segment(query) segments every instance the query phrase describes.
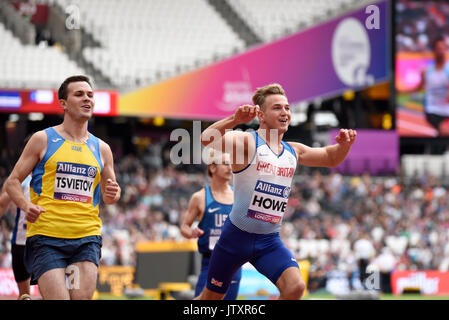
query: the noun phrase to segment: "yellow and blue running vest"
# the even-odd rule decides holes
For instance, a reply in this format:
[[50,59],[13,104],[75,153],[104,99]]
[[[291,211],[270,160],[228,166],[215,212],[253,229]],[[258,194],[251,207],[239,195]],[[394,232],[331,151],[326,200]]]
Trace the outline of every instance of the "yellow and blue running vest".
[[100,177],[103,166],[100,155],[99,139],[91,134],[86,143],[76,143],[66,140],[51,127],[45,130],[47,137],[47,149],[43,158],[33,170],[30,191],[31,202],[42,207],[46,210],[39,217],[36,222],[27,224],[27,238],[38,234],[53,237],[74,239],[94,235],[100,235],[101,221],[99,217],[100,187]]

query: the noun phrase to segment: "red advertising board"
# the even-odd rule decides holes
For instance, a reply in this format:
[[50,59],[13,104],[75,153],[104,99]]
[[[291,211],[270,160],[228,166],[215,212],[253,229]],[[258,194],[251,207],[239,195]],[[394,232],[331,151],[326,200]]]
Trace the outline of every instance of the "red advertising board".
[[[0,90],[0,112],[13,113],[38,113],[38,112],[46,114],[62,114],[63,112],[57,97],[57,91],[52,89],[21,90],[8,89]],[[118,92],[114,91],[98,90],[94,90],[94,96],[95,102],[94,115],[112,116],[116,116],[118,112],[117,102],[118,100]]]
[[27,17],[32,23],[45,25],[47,22],[49,14],[49,9],[48,5],[42,4],[36,4],[32,2],[15,1],[11,3],[21,15]]
[[[14,278],[13,270],[10,268],[0,268],[0,297],[18,297],[19,293],[17,285]],[[34,285],[33,284],[30,288],[31,292],[30,292],[32,296],[39,296],[40,294],[38,288],[38,286]]]
[[391,280],[392,290],[394,294],[402,294],[407,289],[419,289],[422,294],[431,295],[449,295],[449,272],[444,272],[431,270],[429,271],[395,271],[392,273]]

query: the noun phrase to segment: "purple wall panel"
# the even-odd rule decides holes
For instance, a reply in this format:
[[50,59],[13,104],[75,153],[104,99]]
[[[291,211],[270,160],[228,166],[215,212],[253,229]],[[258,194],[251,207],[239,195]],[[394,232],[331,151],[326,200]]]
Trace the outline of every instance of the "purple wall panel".
[[[349,154],[343,163],[333,170],[342,174],[357,175],[367,172],[373,175],[384,174],[396,174],[399,163],[399,137],[395,131],[371,130],[357,130],[357,137],[356,141],[353,145]],[[329,130],[331,143],[336,143],[335,138],[339,130]]]

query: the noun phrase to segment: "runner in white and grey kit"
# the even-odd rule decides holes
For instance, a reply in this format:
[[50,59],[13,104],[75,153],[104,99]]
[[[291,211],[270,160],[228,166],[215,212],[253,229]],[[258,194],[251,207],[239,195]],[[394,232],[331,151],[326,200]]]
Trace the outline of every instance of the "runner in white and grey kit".
[[422,71],[419,84],[414,88],[402,92],[407,93],[412,93],[424,90],[425,92],[424,107],[424,112],[427,122],[437,129],[440,136],[449,136],[449,129],[444,125],[445,120],[449,118],[449,62],[446,61],[447,51],[447,45],[444,37],[441,36],[435,39],[432,44],[434,59],[425,70]]
[[[26,268],[24,258],[24,254],[26,239],[27,224],[26,215],[21,209],[16,207],[16,212],[15,223],[12,235],[11,242],[12,267],[15,280],[19,290],[19,300],[31,300],[30,293],[30,275]],[[0,197],[0,217],[2,216],[8,205],[12,202],[5,190]],[[31,176],[28,176],[22,183],[22,188],[28,200],[30,197],[30,186]]]
[[283,146],[281,154],[275,154],[257,132],[251,132],[256,142],[256,151],[250,165],[238,172],[234,172],[235,196],[235,203],[230,215],[231,222],[240,229],[250,233],[265,234],[280,232],[281,221],[286,209],[291,184],[297,163],[296,153],[288,143],[281,141]]
[[[356,138],[356,130],[341,129],[336,138],[337,144],[321,148],[311,148],[299,143],[282,141],[283,135],[288,129],[291,117],[290,108],[284,91],[280,85],[272,84],[258,89],[253,97],[253,105],[240,106],[234,114],[213,124],[202,133],[201,140],[204,145],[231,153],[234,182],[234,205],[230,214],[223,227],[221,235],[215,247],[211,257],[206,287],[197,299],[222,299],[236,270],[245,263],[249,262],[276,285],[280,293],[280,299],[300,299],[305,289],[305,284],[301,276],[296,259],[281,241],[279,232],[287,204],[294,172],[298,163],[307,166],[334,167],[338,165],[344,160]],[[231,131],[236,126],[250,121],[257,116],[261,125],[256,132]]]

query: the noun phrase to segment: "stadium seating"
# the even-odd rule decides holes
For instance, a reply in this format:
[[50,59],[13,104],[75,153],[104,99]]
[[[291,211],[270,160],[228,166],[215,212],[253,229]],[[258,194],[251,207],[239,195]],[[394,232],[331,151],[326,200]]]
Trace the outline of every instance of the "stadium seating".
[[267,0],[227,0],[234,9],[247,23],[260,38],[267,42],[296,31],[302,27],[306,27],[315,23],[315,21],[322,21],[336,15],[335,14],[351,5],[367,3],[367,1],[345,0],[316,0],[312,1],[306,0],[281,0],[277,1]]
[[58,47],[49,47],[30,45],[23,45],[18,38],[14,37],[11,32],[5,28],[3,24],[0,24],[0,41],[3,45],[0,54],[0,86],[12,88],[53,88],[59,85],[63,79],[70,75],[77,74],[85,74],[85,71],[68,58]]
[[296,246],[291,246],[290,244],[290,249],[297,255],[298,259],[305,259],[316,258],[321,255],[325,255],[329,253],[339,253],[343,255],[347,255],[350,251],[351,245],[349,240],[345,239],[334,239],[330,240],[324,239],[299,239]]
[[[150,1],[140,0],[100,0],[93,1],[83,0],[43,0],[38,3],[45,3],[51,6],[59,6],[63,13],[70,6],[76,6],[80,18],[78,22],[83,31],[91,36],[99,46],[92,43],[82,49],[82,57],[93,66],[117,88],[125,89],[160,81],[190,70],[204,66],[244,50],[246,45],[243,40],[207,0],[175,1],[154,0]],[[301,28],[326,19],[351,6],[360,5],[353,0],[282,0],[278,1],[262,0],[226,0],[236,12],[265,43],[286,34],[296,32]],[[40,48],[22,45],[10,35],[5,35],[2,29],[1,39],[16,43],[1,52],[3,58],[14,57],[11,61],[2,60],[4,65],[8,65],[8,70],[1,75],[0,84],[7,87],[16,86],[47,86],[60,81],[66,74],[83,73],[82,69],[75,66],[60,50],[53,48]],[[32,67],[22,72],[26,67],[20,61],[24,57],[30,57],[29,63]],[[35,61],[40,61],[39,66],[35,67]]]
[[[100,0],[96,1],[79,0],[74,2],[80,9],[80,25],[100,43],[102,47],[85,47],[83,53],[84,57],[103,72],[116,86],[123,86],[147,83],[169,77],[176,74],[211,62],[215,59],[226,56],[243,49],[245,44],[232,30],[212,7],[204,0],[180,1],[175,2],[160,0],[145,1],[139,0],[116,0],[112,6],[109,1]],[[57,0],[58,4],[63,7],[70,3],[65,0]]]
[[409,176],[429,174],[437,177],[440,176],[445,176],[449,175],[449,153],[444,155],[403,155],[401,159],[402,164],[403,172],[405,176]]

